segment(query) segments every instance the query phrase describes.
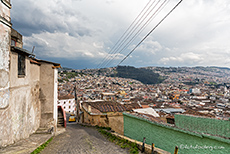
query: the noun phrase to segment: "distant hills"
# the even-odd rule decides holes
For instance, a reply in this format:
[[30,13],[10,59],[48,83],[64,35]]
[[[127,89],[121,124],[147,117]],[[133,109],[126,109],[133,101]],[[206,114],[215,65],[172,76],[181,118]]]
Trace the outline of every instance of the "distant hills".
[[158,73],[154,73],[153,71],[143,68],[137,68],[130,66],[118,66],[115,71],[114,74],[111,74],[112,77],[116,77],[129,78],[137,80],[145,84],[156,84],[161,83],[164,79]]
[[177,82],[183,83],[189,85],[193,85],[201,83],[204,84],[209,84],[214,86],[218,86],[219,84],[226,83],[230,88],[230,68],[224,67],[211,66],[205,67],[201,66],[191,67],[157,67],[151,66],[139,68],[137,68],[130,66],[120,66],[116,67],[107,68],[93,69],[88,69],[76,70],[68,68],[63,68],[58,70],[61,72],[67,73],[66,77],[71,78],[79,74],[90,75],[96,77],[100,75],[102,76],[106,76],[126,78],[134,79],[139,81],[143,83],[144,84],[156,84],[164,82],[166,83]]

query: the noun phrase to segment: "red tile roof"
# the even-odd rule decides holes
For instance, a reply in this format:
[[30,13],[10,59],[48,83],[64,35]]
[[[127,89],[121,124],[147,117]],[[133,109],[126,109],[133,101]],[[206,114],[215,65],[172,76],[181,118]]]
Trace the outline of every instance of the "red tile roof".
[[71,99],[75,98],[73,95],[69,94],[67,95],[63,95],[58,97],[59,100],[67,99]]
[[84,104],[87,104],[98,110],[103,113],[108,112],[119,112],[128,111],[132,110],[130,108],[118,103],[114,102],[108,102],[105,101],[101,102],[84,102]]

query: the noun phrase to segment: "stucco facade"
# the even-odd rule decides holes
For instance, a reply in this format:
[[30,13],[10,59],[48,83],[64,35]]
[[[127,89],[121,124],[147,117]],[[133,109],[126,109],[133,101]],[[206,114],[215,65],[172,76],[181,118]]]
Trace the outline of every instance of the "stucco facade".
[[82,122],[88,124],[92,125],[92,126],[109,127],[114,131],[122,135],[124,134],[124,125],[123,116],[122,112],[115,112],[103,113],[97,114],[89,112],[86,108],[83,107],[82,109],[83,113]]
[[39,128],[40,124],[40,117],[41,107],[39,97],[39,88],[40,90],[39,81],[39,66],[35,64],[30,63],[30,60],[27,56],[25,60],[26,62],[26,75],[22,78],[18,78],[17,69],[17,60],[18,54],[15,52],[11,52],[10,57],[10,97],[9,106],[4,110],[2,110],[0,118],[1,124],[0,129],[4,132],[0,134],[3,141],[1,143],[2,146],[9,144],[11,144],[20,139],[29,137],[29,135],[35,132]]
[[[12,30],[12,36],[17,42],[10,49],[9,54],[9,58],[6,56],[0,58],[10,63],[5,67],[1,73],[0,78],[2,86],[1,93],[4,93],[4,97],[8,98],[7,103],[5,103],[7,99],[0,99],[1,106],[0,109],[0,147],[3,147],[18,141],[18,140],[26,138],[30,135],[34,133],[40,128],[46,128],[47,130],[51,130],[56,131],[57,123],[57,84],[58,86],[57,75],[58,71],[57,68],[60,67],[60,64],[50,62],[36,59],[32,53],[22,48],[22,36],[14,30]],[[4,71],[8,78],[2,75]],[[8,43],[8,47],[10,47],[10,43]],[[20,57],[24,57],[21,60]]]
[[[10,41],[11,26],[10,13],[11,6],[9,0],[7,1],[1,0],[0,3],[0,119],[1,123],[0,126],[0,134],[8,133],[10,131],[8,130],[3,129],[3,124],[2,117],[7,118],[8,118],[12,115],[8,115],[6,109],[9,105],[10,98],[9,81],[10,81],[9,74],[9,65],[10,49],[10,45],[9,47]],[[7,139],[5,139],[1,137],[0,140],[0,146],[5,143]]]
[[59,64],[41,60],[36,60],[41,64],[40,69],[40,90],[41,110],[41,118],[40,127],[45,128],[49,128],[54,127],[55,131],[56,130],[57,124],[57,107],[58,95],[57,97],[58,91],[57,93],[58,85],[58,79],[57,81],[58,72],[57,68],[61,65]]
[[0,110],[6,108],[9,104],[9,99],[10,95],[9,90],[9,65],[10,49],[10,45],[9,47],[10,42],[11,28],[11,24],[10,13],[11,5],[9,0],[1,0],[0,3]]

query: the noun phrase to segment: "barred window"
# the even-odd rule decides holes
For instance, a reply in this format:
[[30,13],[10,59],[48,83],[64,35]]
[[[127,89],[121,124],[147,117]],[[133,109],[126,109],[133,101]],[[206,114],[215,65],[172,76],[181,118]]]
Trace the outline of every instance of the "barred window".
[[18,77],[24,77],[25,75],[25,55],[19,54],[18,55]]

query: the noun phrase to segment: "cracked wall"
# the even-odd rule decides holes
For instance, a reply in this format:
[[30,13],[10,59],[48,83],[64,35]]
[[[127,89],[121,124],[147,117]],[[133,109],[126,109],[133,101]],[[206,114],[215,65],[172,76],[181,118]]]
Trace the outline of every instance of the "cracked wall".
[[10,81],[9,74],[9,70],[10,50],[10,36],[11,32],[10,15],[10,8],[2,1],[0,1],[0,135],[1,133],[0,142],[0,148],[3,144],[8,142],[7,138],[3,138],[4,134],[8,134],[10,133],[10,129],[4,129],[4,127],[9,128],[8,121],[4,119],[11,118],[11,115],[8,114],[9,109],[10,93],[9,86]]
[[9,99],[9,104],[7,108],[0,110],[0,132],[1,136],[0,143],[0,147],[3,147],[7,145],[12,144],[17,141],[21,139],[27,138],[38,129],[40,125],[41,113],[41,105],[39,97],[40,81],[40,66],[35,64],[30,64],[30,59],[26,56],[26,76],[22,78],[19,78],[17,72],[17,59],[18,54],[14,52],[10,52],[10,71],[9,92],[11,97]]

